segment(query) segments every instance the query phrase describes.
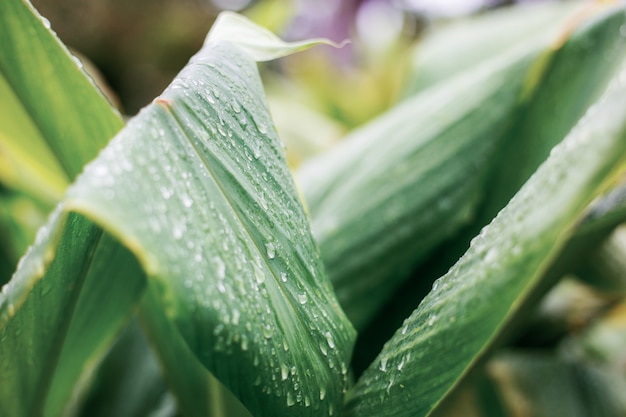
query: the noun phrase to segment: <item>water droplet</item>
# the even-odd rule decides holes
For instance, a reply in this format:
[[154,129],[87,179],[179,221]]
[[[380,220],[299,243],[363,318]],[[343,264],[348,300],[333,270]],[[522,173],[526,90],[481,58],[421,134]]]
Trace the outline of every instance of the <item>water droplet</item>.
[[42,16],[40,16],[41,20],[43,24],[46,29],[50,29],[51,28],[51,24],[49,20],[46,18]]
[[232,312],[232,321],[231,321],[233,325],[238,325],[240,317],[240,312],[236,309],[235,308]]
[[386,372],[387,368],[387,364],[388,360],[386,357],[383,357],[381,360],[379,368],[382,372]]
[[276,254],[276,250],[274,245],[270,242],[269,242],[265,244],[267,255],[269,259],[274,259]]
[[403,368],[405,363],[406,358],[403,356],[400,362],[398,363],[397,368],[398,371],[402,371]]
[[304,400],[305,407],[309,407],[310,405],[310,399],[307,395],[306,397],[305,395]]
[[268,324],[266,324],[263,328],[262,333],[263,331],[263,336],[267,339],[271,338],[273,333],[273,331],[270,325]]
[[254,272],[257,283],[262,284],[265,280],[265,275],[261,269],[255,264],[254,265]]
[[287,379],[289,374],[289,369],[285,364],[281,364],[281,380],[283,380],[283,381]]
[[280,277],[282,281],[283,282],[287,282],[287,274],[285,272],[281,272]]
[[307,294],[305,293],[300,293],[302,294],[298,294],[298,300],[300,304],[306,304],[307,302]]
[[327,356],[328,350],[327,352],[327,347],[325,343],[320,343],[320,347],[321,353],[325,356]]
[[324,387],[323,387],[321,388],[320,389],[319,398],[320,400],[324,400],[324,399],[326,395],[326,391]]
[[215,271],[219,279],[223,279],[226,278],[226,265],[219,256],[213,257],[213,261],[215,261],[215,266],[216,264]]
[[437,315],[433,314],[432,313],[429,317],[428,322],[428,326],[433,326],[437,319]]
[[181,200],[184,206],[184,207],[189,208],[193,205],[193,199],[190,199],[192,198],[185,194],[181,196]]
[[335,348],[335,344],[331,333],[330,332],[326,332],[325,335],[328,345],[331,349],[333,349]]
[[164,186],[161,186],[160,189],[161,194],[164,199],[168,200],[173,194],[172,190]]
[[497,259],[499,254],[497,248],[493,247],[487,251],[487,252],[484,259],[485,259],[486,262],[493,262]]
[[175,225],[172,230],[172,234],[173,236],[176,240],[180,240],[182,237],[185,231],[185,230],[184,226],[176,225]]
[[295,399],[294,394],[290,391],[288,391],[287,396],[287,406],[289,406],[290,407],[295,405]]

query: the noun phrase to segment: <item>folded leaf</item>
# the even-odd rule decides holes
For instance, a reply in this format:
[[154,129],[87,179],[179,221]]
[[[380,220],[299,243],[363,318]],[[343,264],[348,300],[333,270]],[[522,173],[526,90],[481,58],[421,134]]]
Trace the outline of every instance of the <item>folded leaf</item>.
[[540,283],[542,275],[556,258],[588,206],[626,166],[626,86],[622,81],[614,83],[601,100],[586,115],[563,143],[553,150],[550,157],[499,214],[472,243],[468,251],[448,273],[434,284],[431,292],[386,345],[378,357],[358,381],[347,407],[349,415],[361,416],[386,414],[419,416],[428,415],[442,400],[485,352],[504,328],[518,313],[526,298]]
[[[148,279],[149,292],[181,342],[204,367],[216,375],[256,415],[312,415],[338,412],[348,383],[347,370],[355,334],[336,301],[323,267],[266,106],[254,60],[232,40],[209,38],[205,46],[165,92],[135,117],[76,181],[42,235],[0,297],[0,338],[10,341],[0,345],[1,388],[0,402],[9,416],[28,416],[40,413],[50,380],[40,375],[22,375],[15,387],[4,379],[19,372],[14,363],[34,357],[49,373],[54,366],[84,272],[102,277],[114,267],[96,263],[100,252],[119,242],[135,256]],[[43,286],[54,289],[50,304],[37,304],[36,297]],[[142,274],[127,266],[120,275],[134,284],[142,281]],[[32,336],[55,328],[50,321],[60,330],[49,342]],[[32,346],[24,346],[20,328],[29,328]],[[97,241],[109,233],[117,239],[97,246]],[[176,350],[178,341],[156,347]],[[56,264],[73,270],[56,271]],[[25,387],[23,394],[15,395],[20,386]]]
[[530,42],[478,68],[404,102],[370,124],[356,131],[329,152],[304,164],[298,172],[298,179],[309,207],[314,233],[320,244],[323,259],[341,304],[356,327],[362,329],[398,286],[433,248],[470,221],[482,194],[489,163],[511,122],[524,84],[526,74],[537,55],[537,42]]

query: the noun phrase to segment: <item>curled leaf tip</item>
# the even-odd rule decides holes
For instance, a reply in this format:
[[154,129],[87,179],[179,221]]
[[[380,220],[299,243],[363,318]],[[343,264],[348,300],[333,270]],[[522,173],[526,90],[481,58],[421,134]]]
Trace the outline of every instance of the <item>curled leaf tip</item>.
[[328,39],[318,38],[295,42],[285,42],[267,29],[258,25],[247,18],[234,12],[224,11],[217,18],[205,41],[205,46],[215,43],[224,42],[230,42],[243,50],[253,59],[258,62],[271,60],[297,52],[305,50],[313,46],[324,44],[340,48],[351,42],[347,39],[338,44]]

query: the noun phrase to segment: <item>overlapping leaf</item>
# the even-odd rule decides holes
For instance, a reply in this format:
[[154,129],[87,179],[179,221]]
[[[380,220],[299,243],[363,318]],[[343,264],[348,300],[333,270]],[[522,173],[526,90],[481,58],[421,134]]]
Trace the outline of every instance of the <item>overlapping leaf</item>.
[[553,150],[549,158],[506,207],[472,243],[469,250],[449,272],[434,284],[432,291],[386,345],[380,355],[358,382],[348,406],[348,415],[379,415],[383,413],[412,416],[428,415],[476,362],[507,323],[511,321],[561,250],[589,204],[626,166],[626,86],[621,77],[585,117],[563,143]]
[[[66,330],[79,336],[89,329],[71,331],[89,318],[89,306],[79,298],[81,286],[106,282],[107,277],[117,283],[114,292],[124,293],[118,283],[129,282],[132,287],[123,306],[131,306],[143,287],[143,274],[125,246],[135,255],[148,278],[150,290],[174,334],[202,365],[214,373],[257,415],[311,415],[338,411],[347,383],[347,369],[355,333],[339,307],[323,269],[309,227],[299,202],[265,103],[254,61],[236,45],[219,37],[220,42],[210,40],[162,96],[140,113],[86,169],[26,257],[0,299],[2,389],[0,393],[1,412],[20,417],[41,413]],[[99,328],[113,329],[128,312],[124,307],[119,313],[103,310],[93,331],[102,339]],[[87,297],[100,293],[101,299],[85,298],[95,305],[107,304],[107,287],[101,285]],[[86,315],[70,323],[73,309],[78,307]],[[19,372],[29,359],[38,362],[26,373]],[[60,411],[54,395],[49,412]],[[37,337],[40,332],[51,332],[55,337]],[[115,263],[119,255],[130,263]],[[87,343],[92,350],[101,345]],[[71,385],[63,378],[62,386]]]
[[[320,243],[323,258],[342,304],[357,328],[363,328],[394,291],[437,246],[454,235],[458,242],[446,252],[461,254],[470,238],[498,212],[545,157],[552,146],[559,142],[606,83],[626,48],[626,44],[618,29],[624,22],[623,10],[616,6],[590,19],[562,46],[581,19],[576,19],[566,28],[555,26],[517,43],[513,49],[433,87],[406,101],[372,123],[355,132],[334,150],[311,161],[297,173],[310,209],[314,232]],[[563,105],[554,102],[560,96],[572,97]],[[468,239],[457,235],[464,225]],[[572,65],[579,69],[574,74],[568,72]],[[363,295],[375,292],[375,297]]]

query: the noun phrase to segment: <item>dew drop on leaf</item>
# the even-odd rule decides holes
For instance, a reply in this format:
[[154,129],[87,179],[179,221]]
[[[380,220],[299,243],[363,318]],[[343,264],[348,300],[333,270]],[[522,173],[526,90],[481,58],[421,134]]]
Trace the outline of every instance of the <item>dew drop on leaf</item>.
[[298,294],[298,299],[299,303],[303,305],[307,303],[307,294],[305,293],[300,293],[302,294]]
[[335,344],[331,333],[330,332],[326,332],[325,335],[328,345],[331,349],[333,349],[335,348]]
[[274,259],[276,254],[275,246],[270,242],[269,242],[265,244],[267,255],[269,259]]
[[324,400],[324,399],[326,395],[326,391],[324,387],[322,387],[321,389],[320,387],[319,398],[320,400]]

